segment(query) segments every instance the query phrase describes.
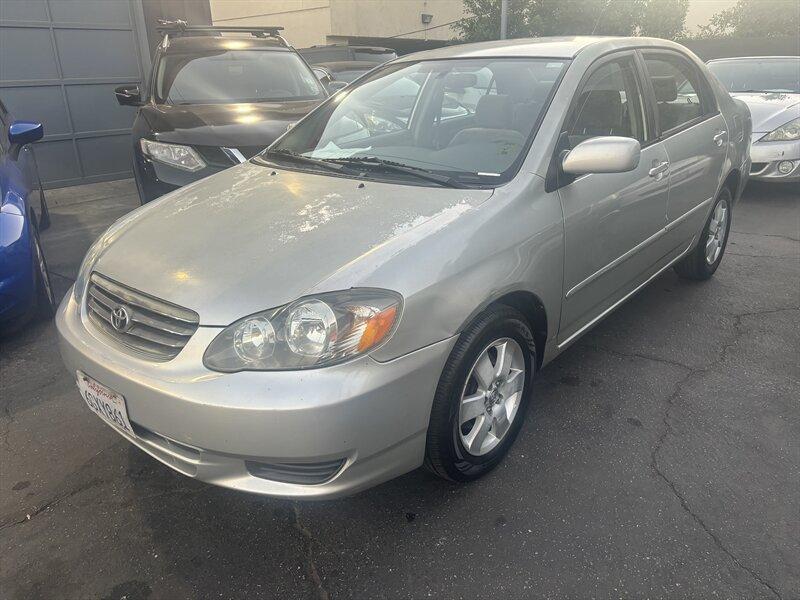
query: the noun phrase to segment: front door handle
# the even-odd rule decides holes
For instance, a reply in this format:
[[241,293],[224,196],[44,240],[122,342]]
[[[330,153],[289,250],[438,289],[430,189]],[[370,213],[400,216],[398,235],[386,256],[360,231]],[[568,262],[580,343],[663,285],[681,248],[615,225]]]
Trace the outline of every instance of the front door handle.
[[649,171],[649,176],[655,178],[656,180],[660,180],[669,168],[670,164],[667,160],[654,165]]
[[725,138],[727,134],[727,131],[723,130],[721,130],[714,135],[713,140],[717,147],[721,147],[723,145]]

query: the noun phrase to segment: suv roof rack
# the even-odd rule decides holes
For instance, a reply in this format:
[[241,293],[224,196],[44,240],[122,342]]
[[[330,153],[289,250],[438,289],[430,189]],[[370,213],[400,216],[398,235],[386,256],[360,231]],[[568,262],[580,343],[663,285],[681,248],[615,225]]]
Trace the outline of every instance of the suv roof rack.
[[215,33],[231,32],[236,33],[248,33],[254,37],[263,39],[266,38],[273,38],[280,42],[284,47],[291,47],[289,43],[278,33],[285,28],[278,26],[258,26],[254,27],[238,26],[190,26],[185,20],[171,20],[159,19],[157,23],[156,30],[164,35],[162,43],[164,48],[168,47],[170,35],[177,37]]

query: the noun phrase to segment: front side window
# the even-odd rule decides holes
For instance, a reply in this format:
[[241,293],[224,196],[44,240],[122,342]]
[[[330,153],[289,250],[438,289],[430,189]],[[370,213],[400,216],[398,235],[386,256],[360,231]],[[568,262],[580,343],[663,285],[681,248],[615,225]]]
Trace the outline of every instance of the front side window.
[[165,54],[161,57],[157,70],[155,90],[156,102],[162,104],[208,104],[274,102],[322,99],[325,94],[313,72],[294,53],[270,50],[234,50],[220,49],[209,52]]
[[[268,153],[274,156],[295,154],[312,159],[366,165],[369,159],[458,178],[460,183],[486,185],[502,182],[511,176],[510,170],[520,161],[527,143],[565,66],[567,61],[501,58],[497,59],[459,59],[391,64],[373,73],[353,88],[346,89],[287,133]],[[395,168],[392,176],[403,177]]]
[[800,93],[800,57],[788,57],[786,58],[756,58],[709,62],[708,67],[730,93]]
[[605,63],[596,69],[589,77],[578,95],[575,108],[566,130],[570,146],[574,148],[578,143],[594,137],[603,136],[617,136],[633,138],[643,143],[649,139],[645,125],[642,95],[632,60],[626,58]]
[[658,117],[661,132],[668,132],[682,127],[702,117],[713,103],[697,72],[686,60],[674,55],[658,55],[646,54],[644,58],[655,96]]

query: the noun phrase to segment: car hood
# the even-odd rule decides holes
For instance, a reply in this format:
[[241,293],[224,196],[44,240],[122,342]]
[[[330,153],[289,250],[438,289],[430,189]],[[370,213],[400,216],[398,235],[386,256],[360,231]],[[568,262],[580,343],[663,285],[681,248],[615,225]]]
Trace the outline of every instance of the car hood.
[[732,96],[744,102],[750,109],[754,133],[768,133],[800,115],[800,94],[784,93],[733,93]]
[[392,257],[419,240],[418,230],[431,234],[431,221],[443,227],[488,199],[493,191],[426,187],[367,181],[282,170],[248,162],[182,188],[129,214],[97,260],[94,270],[123,284],[197,312],[203,325],[226,325],[249,314],[285,304],[326,286],[319,284],[335,273],[341,283],[343,273],[351,270],[350,285],[358,285],[362,259],[373,264],[376,247],[394,243],[391,253],[376,253]]
[[248,146],[266,147],[286,131],[289,125],[299,120],[319,104],[321,100],[274,103],[250,103],[203,105],[149,105],[143,108],[141,114],[148,124],[157,140],[192,145],[227,146],[231,147]]

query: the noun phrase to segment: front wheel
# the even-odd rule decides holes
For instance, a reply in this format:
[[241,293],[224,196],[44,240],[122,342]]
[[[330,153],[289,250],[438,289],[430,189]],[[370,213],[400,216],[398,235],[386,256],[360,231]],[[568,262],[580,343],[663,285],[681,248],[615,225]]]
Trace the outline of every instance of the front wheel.
[[483,313],[461,334],[444,368],[433,403],[427,439],[425,466],[438,476],[455,481],[470,481],[482,476],[498,464],[511,446],[519,431],[529,399],[533,373],[536,363],[533,336],[525,318],[514,308],[496,305]]
[[699,242],[695,249],[681,261],[675,265],[675,270],[680,277],[695,280],[707,280],[713,275],[721,262],[727,243],[731,225],[732,207],[732,196],[730,191],[726,186],[720,193],[700,236]]

